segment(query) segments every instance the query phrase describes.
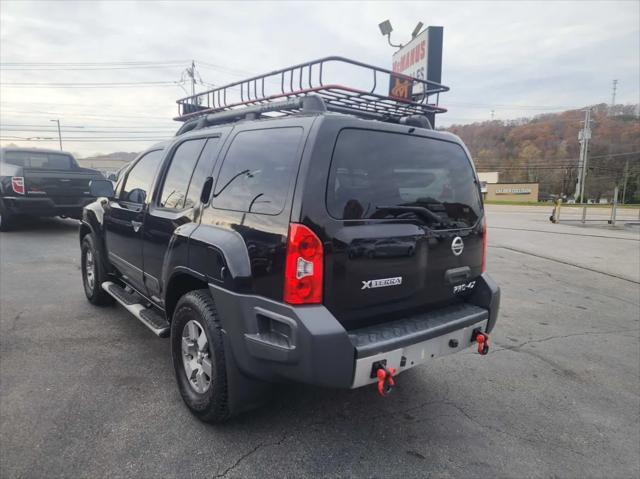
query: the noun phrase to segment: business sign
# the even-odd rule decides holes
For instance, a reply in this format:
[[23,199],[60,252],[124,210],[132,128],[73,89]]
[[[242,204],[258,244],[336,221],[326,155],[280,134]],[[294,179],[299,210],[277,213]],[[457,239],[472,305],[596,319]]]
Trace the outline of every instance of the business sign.
[[395,74],[391,74],[389,89],[389,96],[395,99],[402,100],[412,100],[413,88],[413,81],[409,78],[403,75],[393,73]]
[[532,189],[530,188],[498,188],[495,192],[496,195],[528,195],[532,193]]
[[[424,80],[441,83],[442,57],[442,49],[443,27],[428,27],[395,53],[392,58],[392,68],[393,72]],[[422,94],[424,90],[423,84],[414,84],[412,90],[412,95]],[[391,85],[395,80],[393,74],[391,80]],[[391,91],[393,85],[389,86]]]

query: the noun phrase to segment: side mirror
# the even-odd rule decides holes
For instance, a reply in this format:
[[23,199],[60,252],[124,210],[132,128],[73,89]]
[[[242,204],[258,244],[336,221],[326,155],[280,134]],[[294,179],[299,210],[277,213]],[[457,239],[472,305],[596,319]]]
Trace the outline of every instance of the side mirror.
[[99,197],[114,198],[114,189],[113,184],[110,180],[100,179],[96,179],[90,181],[89,187],[91,196],[98,198]]
[[213,178],[211,177],[207,177],[203,186],[203,187],[200,200],[203,205],[208,203],[211,192],[213,185]]

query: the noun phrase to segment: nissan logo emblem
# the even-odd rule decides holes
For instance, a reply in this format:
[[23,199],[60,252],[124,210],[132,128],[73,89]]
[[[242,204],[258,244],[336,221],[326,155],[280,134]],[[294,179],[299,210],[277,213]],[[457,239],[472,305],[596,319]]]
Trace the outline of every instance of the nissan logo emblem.
[[453,240],[451,245],[451,249],[454,255],[458,256],[462,254],[464,248],[464,244],[462,238],[458,236],[456,236]]

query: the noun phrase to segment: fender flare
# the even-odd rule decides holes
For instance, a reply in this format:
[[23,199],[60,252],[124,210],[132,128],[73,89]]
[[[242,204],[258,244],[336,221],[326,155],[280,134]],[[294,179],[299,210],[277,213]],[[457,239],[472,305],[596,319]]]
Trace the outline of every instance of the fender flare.
[[[198,254],[210,255],[213,256],[218,255],[221,259],[229,278],[233,281],[251,277],[252,273],[249,255],[244,239],[238,232],[226,228],[222,228],[212,225],[201,225],[194,230],[190,237],[189,244],[190,253],[189,264],[193,269],[194,259]],[[209,276],[220,280],[224,280],[218,272]]]
[[[112,273],[113,269],[109,263],[104,238],[104,230],[101,223],[97,217],[93,208],[90,208],[96,203],[92,203],[83,209],[83,213],[79,231],[79,242],[81,246],[83,238],[87,234],[91,234],[95,240],[95,244],[99,250],[101,261],[105,269],[108,273]],[[101,204],[97,206],[101,208]]]

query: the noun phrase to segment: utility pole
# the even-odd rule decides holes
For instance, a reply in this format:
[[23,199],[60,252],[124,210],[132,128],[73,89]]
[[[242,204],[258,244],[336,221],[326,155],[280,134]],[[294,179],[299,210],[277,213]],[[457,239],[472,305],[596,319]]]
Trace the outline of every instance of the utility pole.
[[61,133],[60,120],[58,119],[53,120],[52,118],[51,122],[56,122],[57,124],[59,140],[59,145],[61,152],[63,148],[62,145],[62,140]]
[[625,204],[626,192],[628,178],[629,160],[627,159],[625,163],[624,175],[623,184],[622,196],[622,200],[621,204]]
[[611,105],[609,111],[609,116],[613,116],[613,111],[615,107],[615,103],[616,93],[618,81],[617,79],[614,79],[612,83],[612,96]]
[[192,60],[191,67],[186,68],[186,72],[188,76],[191,80],[191,88],[192,96],[195,96],[195,87],[196,83],[195,70],[195,62],[196,61]]
[[578,174],[578,181],[576,185],[575,198],[580,197],[581,202],[584,203],[584,194],[587,170],[588,150],[588,144],[591,137],[590,119],[591,113],[591,109],[589,108],[585,110],[585,116],[584,125],[581,131],[579,132],[578,137],[581,148],[580,149],[580,156],[578,165],[579,169]]

